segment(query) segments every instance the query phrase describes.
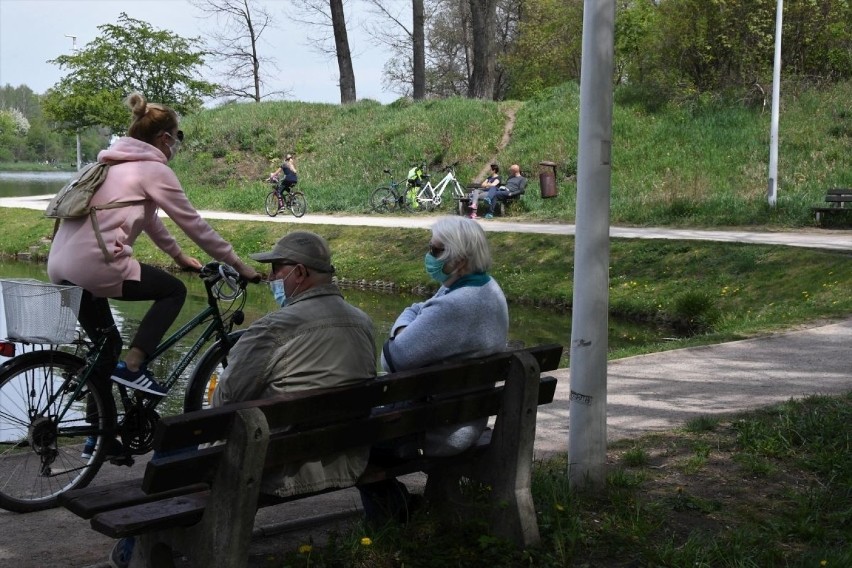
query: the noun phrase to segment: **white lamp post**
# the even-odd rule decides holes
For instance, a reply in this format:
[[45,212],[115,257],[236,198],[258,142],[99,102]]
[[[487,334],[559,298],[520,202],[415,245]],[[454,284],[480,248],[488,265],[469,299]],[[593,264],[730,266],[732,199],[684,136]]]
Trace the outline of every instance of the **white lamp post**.
[[778,137],[780,94],[781,49],[782,29],[783,0],[777,0],[774,61],[771,118],[769,172],[767,197],[769,206],[776,207],[778,183],[777,177],[778,149]]

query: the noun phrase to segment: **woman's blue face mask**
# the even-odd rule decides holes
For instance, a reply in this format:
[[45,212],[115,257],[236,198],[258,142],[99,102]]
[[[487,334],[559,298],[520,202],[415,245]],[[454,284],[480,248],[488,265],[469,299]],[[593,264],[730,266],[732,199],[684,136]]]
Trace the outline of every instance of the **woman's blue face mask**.
[[437,259],[431,252],[427,252],[424,259],[425,268],[427,273],[431,278],[439,283],[443,284],[450,276],[444,272],[445,261]]

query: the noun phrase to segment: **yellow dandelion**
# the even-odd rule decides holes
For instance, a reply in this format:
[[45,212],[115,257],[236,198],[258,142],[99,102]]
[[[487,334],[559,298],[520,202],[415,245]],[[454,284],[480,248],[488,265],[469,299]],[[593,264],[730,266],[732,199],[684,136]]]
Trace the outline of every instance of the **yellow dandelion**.
[[820,566],[824,566],[823,567],[827,565],[827,560],[821,560],[820,562]]
[[360,540],[360,544],[363,546],[371,546],[372,544],[372,540],[368,537],[364,537]]
[[299,546],[298,551],[301,554],[308,554],[312,552],[312,546],[308,544],[304,544]]

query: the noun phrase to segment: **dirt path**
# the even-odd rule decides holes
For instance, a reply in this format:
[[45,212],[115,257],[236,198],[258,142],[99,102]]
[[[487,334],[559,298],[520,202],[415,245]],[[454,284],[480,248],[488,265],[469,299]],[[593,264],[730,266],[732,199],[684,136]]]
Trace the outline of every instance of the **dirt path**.
[[486,178],[490,170],[490,163],[497,163],[497,157],[501,151],[505,149],[511,139],[513,129],[516,119],[516,113],[523,103],[515,101],[504,103],[502,108],[503,112],[506,117],[503,134],[497,148],[497,152],[491,158],[482,168],[475,179],[480,180]]

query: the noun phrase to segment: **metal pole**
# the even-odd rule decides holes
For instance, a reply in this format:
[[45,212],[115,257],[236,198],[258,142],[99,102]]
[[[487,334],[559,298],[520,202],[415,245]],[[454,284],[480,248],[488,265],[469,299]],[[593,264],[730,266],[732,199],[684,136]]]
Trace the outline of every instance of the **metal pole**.
[[[77,171],[81,171],[81,138],[79,129],[77,129],[76,134],[76,165]],[[77,52],[76,42],[77,36],[68,34],[64,36],[72,39],[72,52]]]
[[772,207],[776,206],[778,186],[777,174],[778,152],[778,138],[780,94],[781,51],[782,29],[783,0],[777,0],[773,78],[770,143],[769,173],[767,194],[768,204]]
[[615,0],[585,0],[584,9],[580,94],[580,110],[572,329],[570,354],[569,453],[569,483],[573,488],[587,485],[602,486],[605,480],[606,442],[606,414],[609,270],[609,218],[611,175],[611,153]]

